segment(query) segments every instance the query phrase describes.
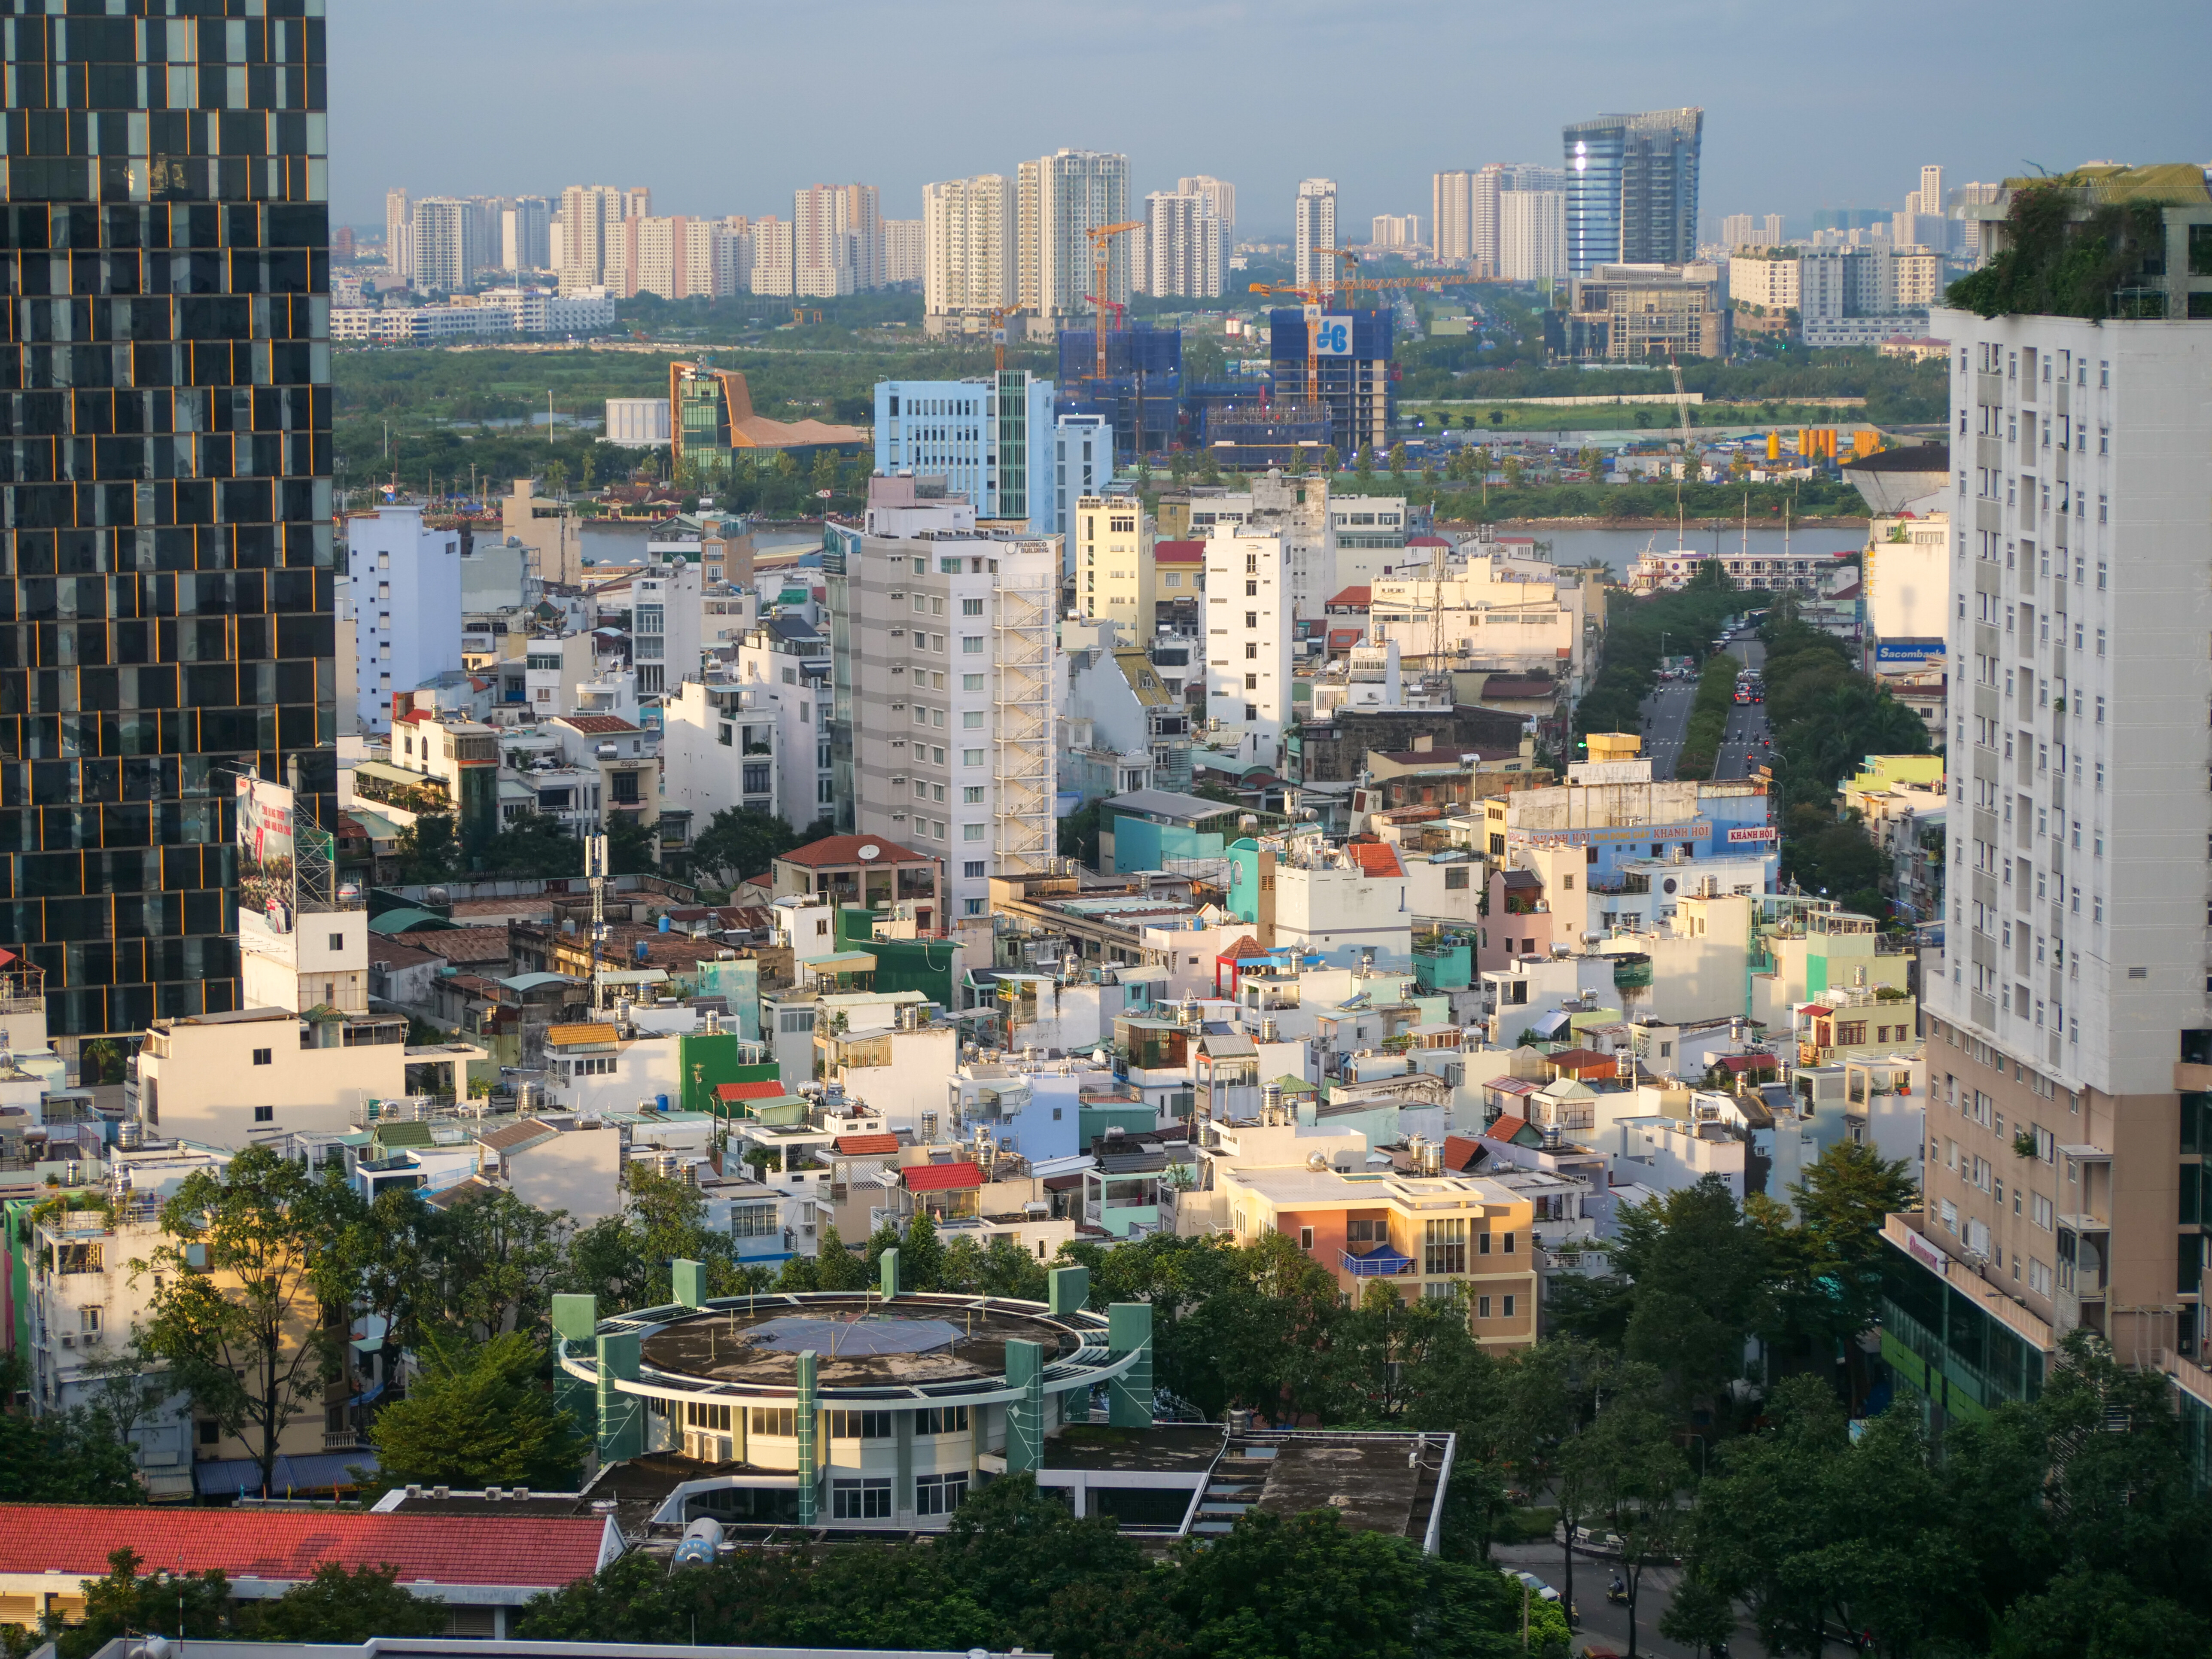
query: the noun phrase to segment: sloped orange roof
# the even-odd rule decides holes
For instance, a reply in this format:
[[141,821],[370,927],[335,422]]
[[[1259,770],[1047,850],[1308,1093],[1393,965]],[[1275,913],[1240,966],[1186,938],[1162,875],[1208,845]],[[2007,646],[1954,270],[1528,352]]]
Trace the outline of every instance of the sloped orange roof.
[[1347,843],[1347,851],[1365,873],[1382,877],[1402,877],[1405,872],[1394,846],[1376,841],[1354,841]]

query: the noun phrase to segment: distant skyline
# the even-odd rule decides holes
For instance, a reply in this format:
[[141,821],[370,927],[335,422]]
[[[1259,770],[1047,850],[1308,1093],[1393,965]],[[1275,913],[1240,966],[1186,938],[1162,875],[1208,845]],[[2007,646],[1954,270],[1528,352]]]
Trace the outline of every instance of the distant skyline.
[[1805,216],[1820,207],[1899,207],[1931,161],[1954,184],[2104,160],[2212,161],[2200,95],[2212,52],[2200,0],[2119,0],[2085,29],[2078,9],[2047,0],[1939,7],[1876,0],[1844,17],[1718,0],[1617,0],[1577,13],[1470,6],[1465,0],[1400,0],[1380,14],[1307,0],[1127,0],[1107,13],[1050,0],[950,0],[926,9],[879,0],[823,0],[802,9],[708,0],[333,0],[330,20],[331,187],[335,222],[380,227],[388,186],[420,195],[553,193],[567,184],[649,185],[658,213],[790,213],[792,191],[807,183],[859,180],[879,185],[887,216],[917,217],[925,182],[999,170],[1063,146],[1127,152],[1138,198],[1201,172],[1237,185],[1241,235],[1288,234],[1299,179],[1337,179],[1341,224],[1361,230],[1375,214],[1428,213],[1431,173],[1497,161],[1558,164],[1563,124],[1601,112],[1701,105],[1706,112],[1700,196],[1702,228],[1734,212]]

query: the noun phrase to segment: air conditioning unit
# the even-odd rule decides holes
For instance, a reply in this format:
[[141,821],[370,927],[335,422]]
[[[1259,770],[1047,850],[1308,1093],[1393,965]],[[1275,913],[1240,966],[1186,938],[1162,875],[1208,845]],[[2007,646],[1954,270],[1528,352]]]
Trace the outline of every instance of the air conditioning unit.
[[88,1346],[100,1345],[103,1340],[103,1333],[97,1330],[82,1334],[81,1341],[83,1346]]
[[698,1430],[686,1430],[684,1437],[684,1449],[687,1455],[706,1463],[727,1463],[733,1460],[732,1436],[726,1434]]
[[61,1334],[59,1339],[61,1346],[64,1348],[73,1348],[76,1346],[74,1335],[65,1333]]

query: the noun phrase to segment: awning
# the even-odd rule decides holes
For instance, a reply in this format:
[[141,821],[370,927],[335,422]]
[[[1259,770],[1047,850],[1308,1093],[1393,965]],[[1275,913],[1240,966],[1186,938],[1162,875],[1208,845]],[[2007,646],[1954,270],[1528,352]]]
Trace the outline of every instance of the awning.
[[1397,1276],[1409,1273],[1413,1264],[1412,1259],[1386,1244],[1364,1255],[1344,1252],[1341,1263],[1346,1271],[1358,1278]]
[[[278,1456],[267,1496],[304,1495],[334,1487],[351,1489],[357,1484],[349,1469],[356,1466],[374,1472],[379,1464],[372,1448],[363,1447],[356,1450]],[[202,1497],[264,1496],[260,1469],[257,1459],[210,1460],[194,1464],[192,1479]]]

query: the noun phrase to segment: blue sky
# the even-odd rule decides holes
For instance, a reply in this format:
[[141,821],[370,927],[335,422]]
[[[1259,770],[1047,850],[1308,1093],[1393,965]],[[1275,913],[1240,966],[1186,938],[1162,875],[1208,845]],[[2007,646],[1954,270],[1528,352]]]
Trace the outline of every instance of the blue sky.
[[1317,173],[1339,179],[1344,223],[1388,212],[1428,214],[1431,173],[1492,161],[1558,161],[1561,124],[1604,111],[1703,105],[1706,112],[1701,203],[1705,215],[1900,205],[1923,162],[1942,162],[1953,183],[2091,160],[2212,161],[2204,98],[2212,41],[2202,0],[2106,0],[2091,12],[2052,0],[1869,0],[1853,8],[1717,0],[1584,0],[1576,6],[1474,0],[1388,0],[1378,5],[1245,0],[820,0],[770,5],[733,0],[331,0],[329,38],[334,217],[380,225],[387,185],[422,193],[550,193],[568,184],[650,185],[659,212],[787,214],[795,185],[856,179],[880,185],[888,216],[917,216],[925,181],[994,170],[1062,146],[1127,151],[1138,195],[1202,172],[1236,182],[1243,233],[1286,229],[1297,180]]

